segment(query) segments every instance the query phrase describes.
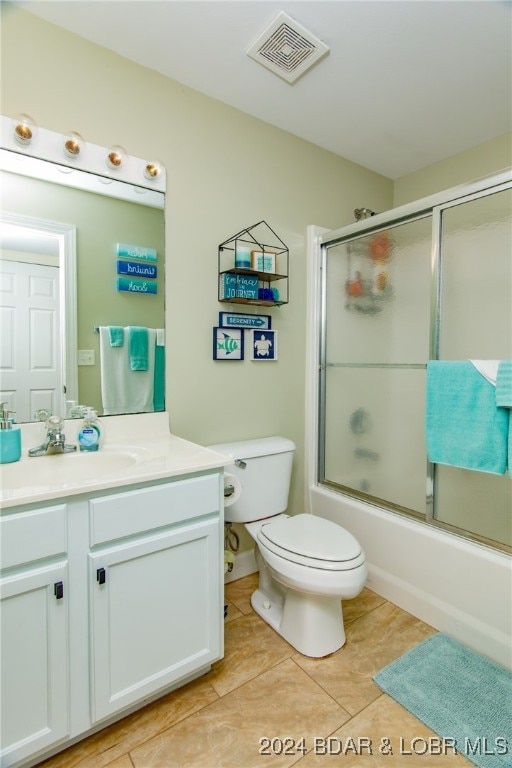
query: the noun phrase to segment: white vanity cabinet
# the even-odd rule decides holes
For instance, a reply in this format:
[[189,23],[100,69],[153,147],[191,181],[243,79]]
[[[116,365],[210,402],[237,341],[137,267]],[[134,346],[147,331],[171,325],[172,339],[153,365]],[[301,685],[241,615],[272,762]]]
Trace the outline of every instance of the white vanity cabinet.
[[204,672],[223,655],[223,578],[222,469],[216,469],[68,497],[58,504],[44,506],[26,505],[5,510],[0,518],[2,540],[1,617],[2,643],[1,673],[2,679],[1,768],[31,766],[101,725],[106,724]]
[[69,587],[66,530],[66,504],[11,514],[0,519],[1,563],[0,591],[1,647],[1,766],[15,764],[67,737],[69,733],[68,682],[69,678],[68,629],[67,603]]
[[208,666],[221,655],[221,625],[222,605],[219,581],[221,566],[218,475],[209,475],[96,499],[90,502],[91,544],[88,567],[90,591],[92,687],[91,715],[93,723],[109,716],[157,690]]

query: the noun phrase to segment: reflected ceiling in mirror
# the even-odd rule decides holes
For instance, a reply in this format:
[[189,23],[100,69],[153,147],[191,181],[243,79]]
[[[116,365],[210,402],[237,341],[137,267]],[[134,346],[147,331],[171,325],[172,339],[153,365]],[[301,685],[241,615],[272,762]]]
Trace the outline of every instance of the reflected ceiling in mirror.
[[[4,201],[1,216],[1,246],[0,273],[4,289],[17,284],[35,287],[40,305],[19,312],[6,297],[2,306],[3,328],[0,374],[1,398],[15,414],[16,422],[34,420],[41,409],[66,416],[76,403],[90,406],[104,414],[99,334],[93,331],[100,326],[159,328],[162,339],[164,324],[164,209],[165,169],[149,180],[143,177],[148,162],[127,156],[124,177],[109,169],[104,161],[108,149],[87,144],[79,168],[70,164],[62,151],[64,137],[38,128],[30,156],[26,147],[18,148],[6,129],[12,130],[12,121],[1,117],[2,133],[0,156],[0,171]],[[156,252],[156,294],[148,295],[119,291],[119,261],[126,270],[125,259],[117,254],[122,243]],[[149,406],[126,402],[124,412],[149,411]],[[102,173],[93,173],[85,161],[87,157]],[[160,411],[163,407],[161,396],[155,408]],[[44,146],[49,147],[47,157],[43,157]],[[136,176],[142,184],[133,183]]]

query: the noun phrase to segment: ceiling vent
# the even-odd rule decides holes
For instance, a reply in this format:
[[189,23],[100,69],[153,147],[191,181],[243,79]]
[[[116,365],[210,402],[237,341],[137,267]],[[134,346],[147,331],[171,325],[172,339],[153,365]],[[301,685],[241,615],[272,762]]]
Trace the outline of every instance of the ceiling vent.
[[281,11],[271,23],[250,47],[247,52],[250,57],[290,83],[294,82],[308,70],[323,56],[330,51],[328,47],[312,34],[285,13]]

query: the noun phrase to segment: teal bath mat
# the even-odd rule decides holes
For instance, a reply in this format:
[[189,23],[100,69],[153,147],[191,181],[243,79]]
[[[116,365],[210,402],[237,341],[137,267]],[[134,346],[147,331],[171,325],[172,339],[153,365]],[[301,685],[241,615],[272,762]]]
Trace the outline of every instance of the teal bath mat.
[[[428,639],[376,674],[374,679],[378,686],[441,737],[480,768],[512,768],[512,673],[469,649],[448,636],[440,633]],[[454,749],[447,749],[447,754],[454,754]]]

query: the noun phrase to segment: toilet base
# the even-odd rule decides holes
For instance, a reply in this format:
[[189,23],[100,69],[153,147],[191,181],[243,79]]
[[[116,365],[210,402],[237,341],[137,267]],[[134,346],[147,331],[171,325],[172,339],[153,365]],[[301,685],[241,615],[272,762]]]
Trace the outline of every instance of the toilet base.
[[255,612],[278,633],[281,634],[279,629],[281,622],[283,609],[284,599],[279,597],[277,593],[271,597],[258,588],[251,596],[251,604]]
[[259,574],[259,588],[251,595],[251,604],[256,613],[300,653],[309,657],[320,658],[335,652],[343,646],[346,638],[344,629],[341,598],[307,593],[282,585],[262,556],[258,546],[255,547],[255,556]]
[[341,599],[307,594],[288,589],[282,598],[277,592],[270,595],[258,588],[251,597],[251,604],[256,613],[300,653],[309,657],[320,658],[339,650],[344,644],[346,639],[343,623]]

